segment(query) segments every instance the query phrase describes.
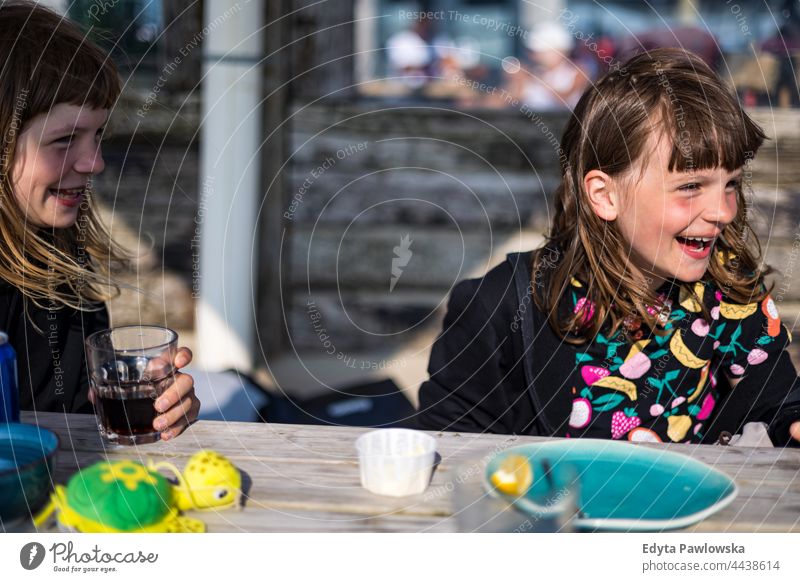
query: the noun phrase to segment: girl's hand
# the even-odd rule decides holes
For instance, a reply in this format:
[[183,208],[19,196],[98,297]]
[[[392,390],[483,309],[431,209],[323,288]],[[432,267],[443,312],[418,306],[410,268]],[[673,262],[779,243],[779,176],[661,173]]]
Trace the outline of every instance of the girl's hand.
[[798,421],[793,423],[790,427],[790,434],[793,439],[800,442],[800,421]]
[[[189,425],[197,419],[200,407],[200,402],[195,395],[193,378],[188,374],[176,373],[174,382],[162,394],[155,402],[156,409],[160,414],[154,420],[153,427],[160,431],[162,440],[168,440],[181,434]],[[187,348],[183,347],[178,350],[173,363],[177,370],[188,365],[192,359],[192,352]]]

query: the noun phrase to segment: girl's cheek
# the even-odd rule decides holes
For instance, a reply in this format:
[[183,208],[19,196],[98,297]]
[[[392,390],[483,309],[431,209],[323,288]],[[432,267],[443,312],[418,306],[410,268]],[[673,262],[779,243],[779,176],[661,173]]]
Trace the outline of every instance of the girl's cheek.
[[35,170],[44,180],[50,182],[58,180],[62,174],[66,174],[71,166],[69,150],[63,149],[59,150],[46,147],[39,149],[35,161],[36,165]]
[[692,217],[692,213],[700,210],[700,205],[694,202],[690,199],[680,198],[671,202],[663,211],[664,220],[671,220],[678,223],[684,223],[690,221]]

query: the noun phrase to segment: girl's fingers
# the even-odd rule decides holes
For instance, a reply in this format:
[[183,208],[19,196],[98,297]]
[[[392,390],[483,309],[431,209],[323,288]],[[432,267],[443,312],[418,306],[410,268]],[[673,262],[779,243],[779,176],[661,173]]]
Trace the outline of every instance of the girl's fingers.
[[175,367],[179,369],[184,367],[188,365],[193,360],[193,355],[190,349],[186,347],[180,347],[175,357],[174,362]]
[[200,401],[195,397],[193,397],[188,413],[180,418],[176,423],[169,427],[166,431],[162,432],[162,440],[168,440],[181,434],[198,416],[200,407]]
[[157,417],[154,421],[154,427],[161,432],[175,433],[170,436],[178,435],[192,422],[196,419],[199,412],[199,401],[193,394],[183,399],[164,414]]
[[193,380],[190,375],[177,373],[173,384],[157,399],[155,406],[157,411],[163,413],[156,417],[153,424],[154,428],[162,432],[162,439],[167,440],[181,433],[192,422],[196,420],[199,413],[200,403],[195,394]]
[[193,379],[190,375],[181,373],[176,373],[174,377],[174,381],[161,395],[155,402],[155,407],[158,412],[165,412],[174,406],[191,392],[193,393],[194,389]]

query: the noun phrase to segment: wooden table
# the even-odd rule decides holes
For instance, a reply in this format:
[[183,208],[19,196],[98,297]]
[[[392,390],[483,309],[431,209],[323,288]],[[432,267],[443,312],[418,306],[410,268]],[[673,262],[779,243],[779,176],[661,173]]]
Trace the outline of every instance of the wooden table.
[[[336,427],[205,421],[197,422],[176,440],[141,446],[107,449],[99,437],[93,416],[50,413],[23,413],[23,422],[35,422],[56,432],[61,440],[55,479],[63,484],[78,468],[106,458],[169,460],[182,469],[191,454],[202,448],[213,448],[230,458],[244,473],[247,496],[243,510],[194,513],[207,523],[209,532],[272,532],[276,531],[331,532],[448,532],[457,530],[451,507],[451,492],[465,463],[511,446],[541,440],[536,438],[458,433],[432,433],[438,440],[437,451],[441,458],[427,492],[407,498],[390,498],[371,494],[360,486],[358,461],[354,447],[356,437],[369,429]],[[740,494],[729,506],[689,530],[723,532],[800,531],[800,449],[768,449],[676,444],[670,445],[631,445],[664,447],[693,457],[719,469],[735,479]]]

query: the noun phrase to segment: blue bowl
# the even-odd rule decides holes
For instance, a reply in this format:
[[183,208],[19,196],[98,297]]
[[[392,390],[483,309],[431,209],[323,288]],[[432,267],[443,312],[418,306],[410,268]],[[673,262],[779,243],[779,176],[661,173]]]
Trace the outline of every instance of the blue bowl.
[[[728,505],[737,496],[737,486],[728,476],[693,458],[661,448],[653,448],[627,443],[594,439],[565,439],[510,448],[490,459],[484,477],[484,486],[494,494],[489,478],[508,454],[519,454],[528,458],[534,469],[534,482],[526,494],[513,502],[518,509],[531,515],[545,513],[549,508],[542,505],[550,488],[563,486],[558,481],[562,474],[572,474],[577,481],[577,505],[580,511],[574,522],[576,529],[594,531],[659,531],[686,527],[704,519]],[[544,458],[552,469],[556,484],[548,483],[541,468]]]
[[52,489],[54,464],[59,442],[57,435],[51,431],[34,425],[14,423],[0,423],[0,498],[0,522],[7,524],[23,518],[30,518],[44,503]]

